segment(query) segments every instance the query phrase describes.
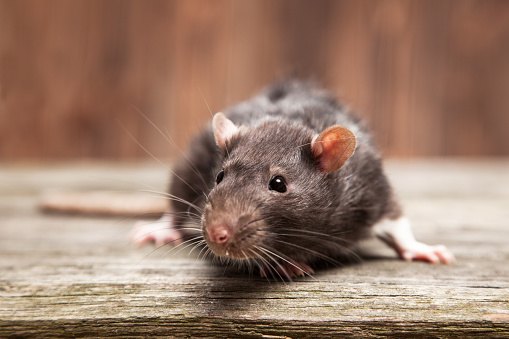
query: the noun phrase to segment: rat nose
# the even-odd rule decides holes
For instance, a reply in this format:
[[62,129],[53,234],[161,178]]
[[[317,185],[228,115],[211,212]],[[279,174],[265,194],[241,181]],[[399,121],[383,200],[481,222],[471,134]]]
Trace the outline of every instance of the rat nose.
[[229,239],[231,235],[229,228],[223,225],[217,225],[219,226],[211,227],[209,230],[209,236],[211,241],[218,244],[222,244],[226,243]]

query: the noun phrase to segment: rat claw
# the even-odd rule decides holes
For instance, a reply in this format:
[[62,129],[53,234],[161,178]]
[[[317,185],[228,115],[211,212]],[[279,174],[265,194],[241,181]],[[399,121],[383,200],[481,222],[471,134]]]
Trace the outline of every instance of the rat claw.
[[455,258],[453,254],[443,245],[435,245],[437,246],[433,246],[435,250],[435,254],[439,257],[441,262],[448,264],[453,263],[455,262]]
[[260,276],[263,278],[267,278],[268,276],[267,277],[268,269],[264,266],[260,266]]
[[291,264],[287,262],[287,267],[291,269],[296,275],[301,276],[309,275],[314,274],[314,270],[303,262],[292,262]]
[[276,269],[277,272],[282,275],[283,278],[290,280],[296,276],[295,274],[290,268],[283,264],[280,264]]
[[[306,264],[302,262],[296,262],[293,261],[289,262],[278,263],[274,269],[278,275],[282,278],[289,280],[293,278],[301,276],[302,277],[309,275],[314,274],[314,270]],[[260,266],[260,275],[262,278],[266,278],[270,269],[264,266]]]
[[441,263],[449,264],[455,261],[454,255],[443,245],[439,245],[431,246],[417,241],[406,247],[399,250],[399,254],[401,258],[407,261],[418,260],[428,261],[433,264],[437,264]]

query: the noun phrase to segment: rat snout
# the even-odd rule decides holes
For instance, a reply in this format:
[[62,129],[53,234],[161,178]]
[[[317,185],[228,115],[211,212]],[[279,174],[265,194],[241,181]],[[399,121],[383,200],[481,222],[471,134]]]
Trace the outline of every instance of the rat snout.
[[227,242],[231,237],[231,232],[230,228],[223,224],[219,224],[215,225],[212,225],[208,227],[207,232],[209,236],[210,241],[211,241],[217,244],[223,244]]
[[209,247],[216,255],[223,256],[232,256],[236,252],[235,247],[236,249],[235,237],[233,228],[224,220],[220,219],[217,219],[204,225],[203,231],[205,239]]
[[203,236],[208,246],[213,253],[219,256],[223,256],[238,259],[247,259],[254,255],[254,247],[258,245],[262,239],[264,232],[264,221],[258,220],[259,216],[258,213],[239,208],[239,206],[230,204],[223,208],[213,208],[210,204],[205,207],[202,223],[202,230]]

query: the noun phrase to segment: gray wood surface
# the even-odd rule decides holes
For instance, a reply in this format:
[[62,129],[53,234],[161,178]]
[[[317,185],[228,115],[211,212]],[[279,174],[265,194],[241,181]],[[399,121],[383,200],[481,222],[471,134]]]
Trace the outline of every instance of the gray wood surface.
[[423,242],[446,244],[455,254],[458,262],[448,266],[396,260],[393,253],[375,239],[363,243],[359,252],[362,260],[351,259],[342,266],[319,269],[315,276],[287,282],[263,280],[257,276],[242,275],[196,258],[197,254],[165,247],[155,251],[151,247],[135,248],[129,244],[127,235],[134,223],[132,218],[78,216],[41,213],[37,208],[38,198],[49,189],[102,190],[137,192],[148,189],[164,190],[166,186],[166,170],[159,165],[137,164],[7,165],[0,166],[0,337],[31,336],[72,337],[124,336],[133,337],[162,336],[279,338],[347,336],[374,337],[394,336],[401,337],[429,336],[434,337],[509,337],[509,160],[459,160],[395,161],[387,162],[387,168],[414,226],[415,235]]

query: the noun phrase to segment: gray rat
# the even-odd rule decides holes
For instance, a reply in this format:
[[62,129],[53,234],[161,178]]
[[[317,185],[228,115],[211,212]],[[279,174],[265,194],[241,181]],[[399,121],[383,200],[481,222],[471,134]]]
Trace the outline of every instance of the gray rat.
[[292,80],[272,85],[253,98],[215,115],[212,121],[191,144],[187,152],[176,165],[169,190],[170,204],[168,213],[157,223],[140,225],[132,235],[135,242],[141,244],[151,241],[161,244],[169,242],[180,243],[187,216],[200,217],[201,234],[211,252],[218,257],[258,265],[262,276],[273,273],[285,278],[314,273],[311,265],[321,260],[327,260],[352,251],[359,240],[375,234],[393,248],[402,259],[449,263],[454,262],[454,257],[443,245],[431,246],[416,241],[382,167],[382,159],[364,122],[327,92],[307,82]]

